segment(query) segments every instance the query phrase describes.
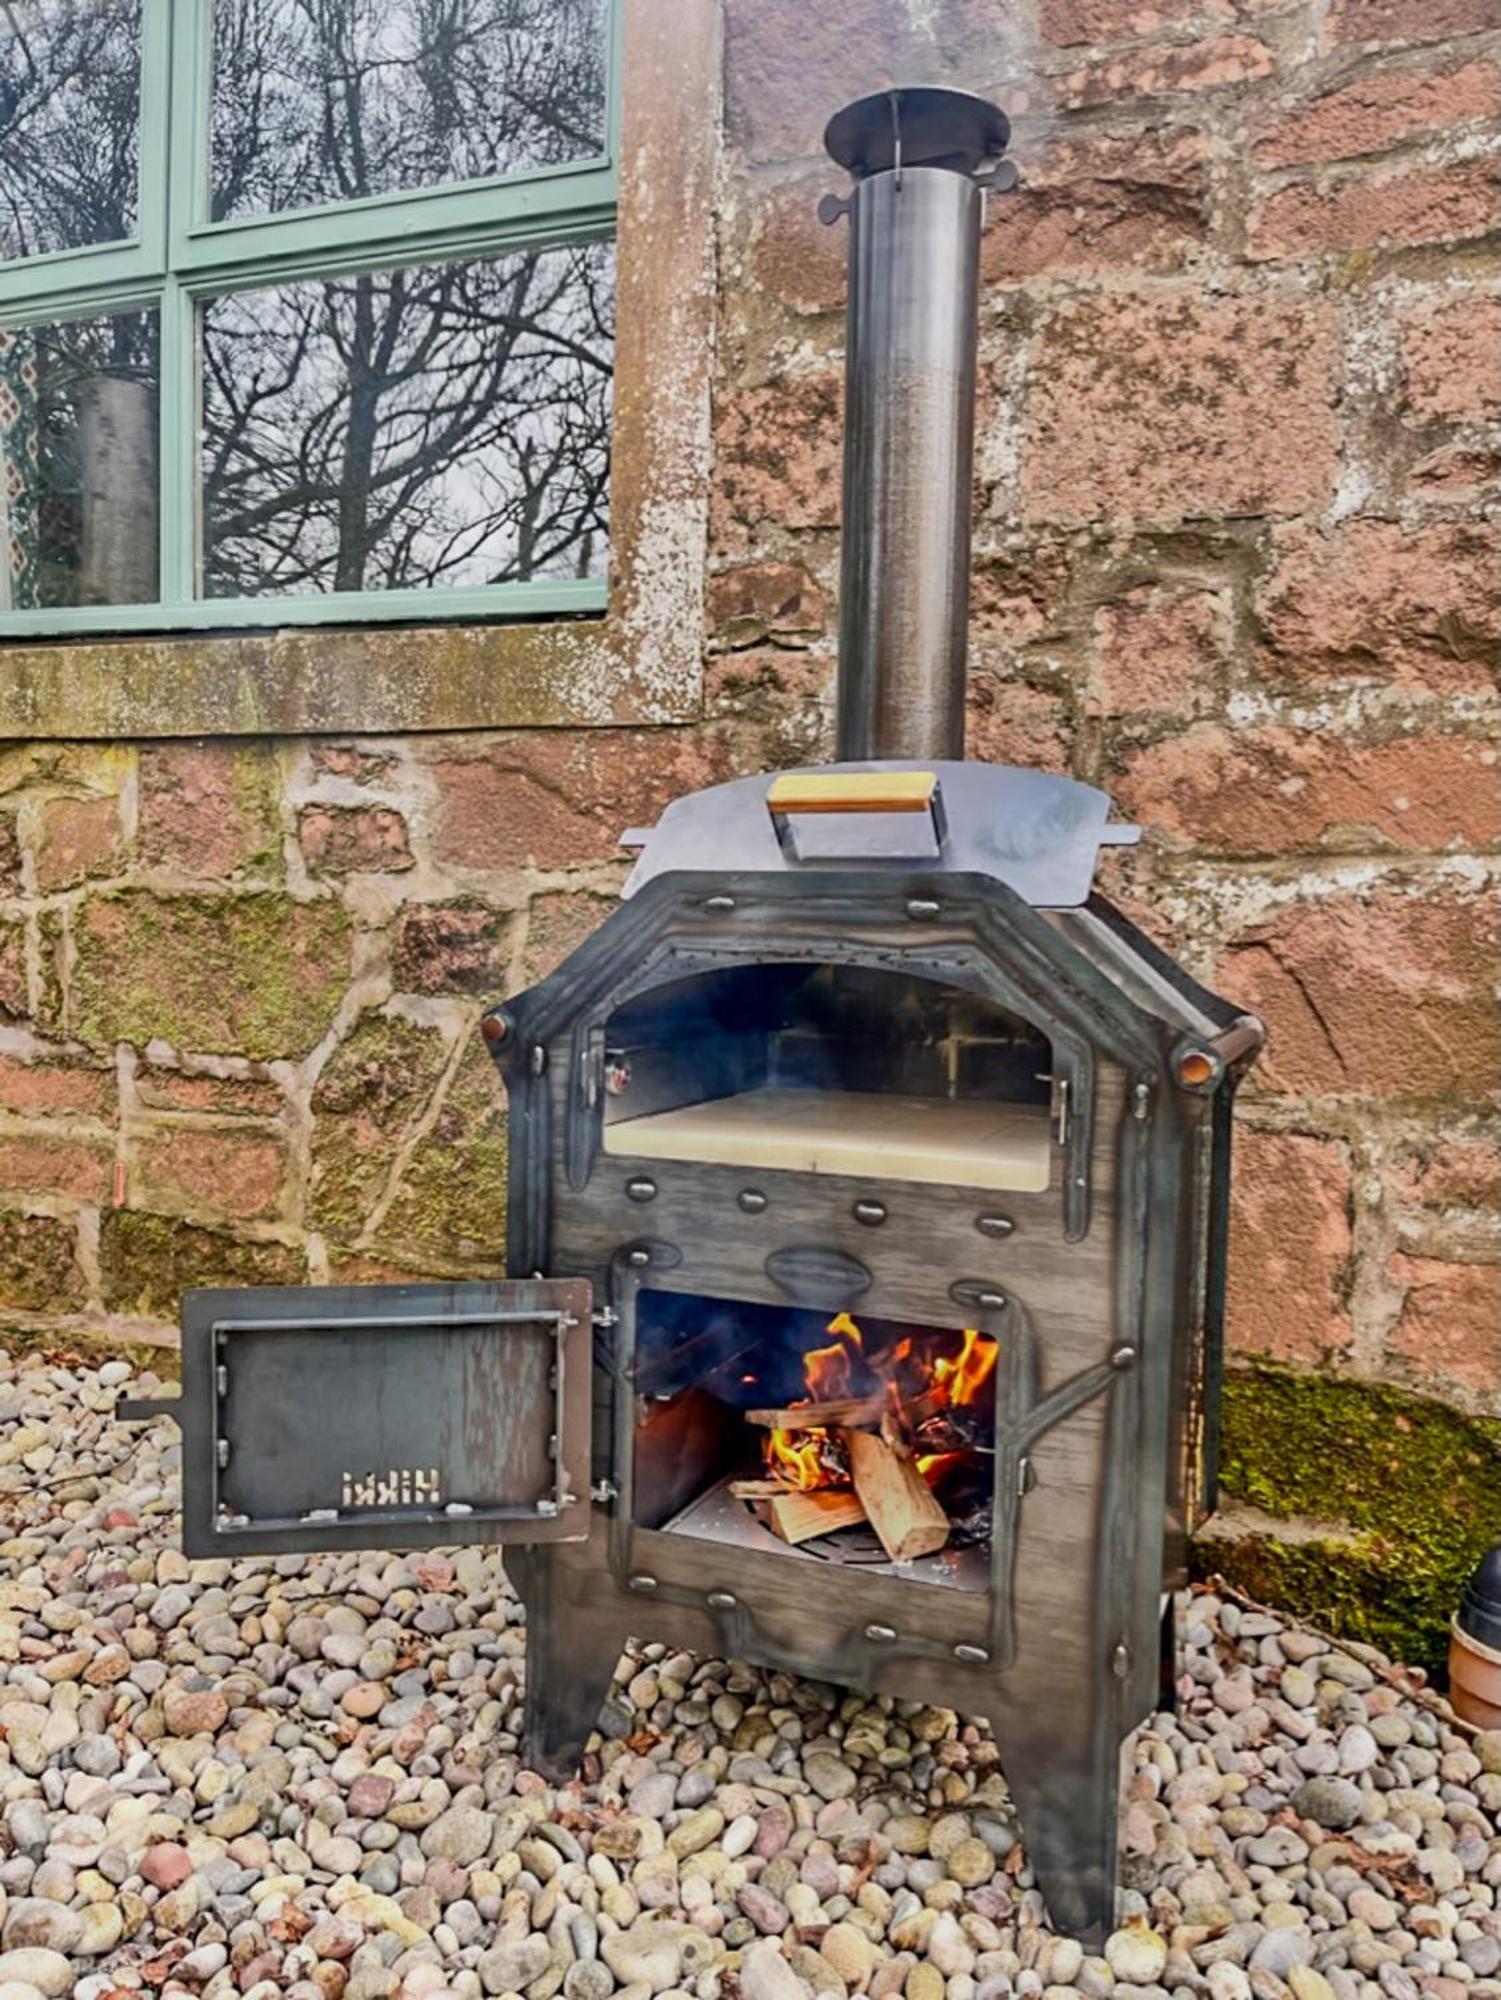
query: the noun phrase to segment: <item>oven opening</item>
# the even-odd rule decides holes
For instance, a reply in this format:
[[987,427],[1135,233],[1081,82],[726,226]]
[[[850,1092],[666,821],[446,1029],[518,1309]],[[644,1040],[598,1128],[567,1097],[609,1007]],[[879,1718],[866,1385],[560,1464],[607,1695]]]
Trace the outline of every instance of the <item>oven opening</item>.
[[645,1289],[637,1299],[634,1519],[641,1526],[728,1544],[900,1574],[967,1590],[988,1588],[993,1520],[998,1342],[974,1329],[945,1328]]
[[618,1011],[605,1026],[606,1081],[604,1151],[609,1155],[1039,1193],[1051,1182],[1055,1103],[1051,1044],[1039,1031],[983,996],[910,974],[862,967],[769,963],[703,973],[660,987]]

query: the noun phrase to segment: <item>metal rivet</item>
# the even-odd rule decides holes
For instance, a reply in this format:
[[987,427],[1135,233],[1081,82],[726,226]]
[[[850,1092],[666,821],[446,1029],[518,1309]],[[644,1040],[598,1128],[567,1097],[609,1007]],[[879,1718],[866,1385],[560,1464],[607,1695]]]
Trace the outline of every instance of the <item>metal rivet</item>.
[[1122,1641],[1116,1645],[1111,1654],[1111,1671],[1115,1677],[1125,1679],[1130,1672],[1132,1661],[1130,1648]]
[[1138,1350],[1130,1346],[1120,1346],[1110,1354],[1111,1367],[1121,1371],[1129,1370],[1134,1366],[1138,1358]]
[[481,1023],[481,1031],[485,1040],[494,1047],[507,1039],[510,1033],[510,1022],[499,1012],[492,1012],[484,1017]]
[[1004,1309],[1006,1302],[1005,1294],[981,1281],[971,1280],[958,1280],[949,1287],[950,1296],[961,1305],[995,1311]]
[[878,1227],[886,1221],[888,1214],[886,1206],[881,1202],[871,1199],[860,1199],[853,1204],[852,1213],[855,1220],[868,1227]]
[[896,1629],[882,1623],[870,1623],[865,1629],[865,1637],[874,1643],[887,1644],[895,1642],[899,1636]]
[[752,1188],[747,1188],[740,1191],[737,1197],[738,1207],[747,1214],[760,1214],[768,1207],[768,1198],[762,1191]]
[[651,1260],[651,1252],[643,1248],[637,1248],[628,1252],[626,1261],[633,1267],[640,1268],[650,1265]]
[[547,1065],[547,1052],[545,1046],[537,1045],[532,1049],[530,1057],[530,1067],[533,1074],[540,1077],[545,1072]]
[[956,1659],[967,1664],[987,1664],[991,1658],[987,1648],[977,1645],[961,1643],[953,1646],[953,1654]]
[[726,894],[716,894],[705,899],[703,906],[705,910],[714,913],[727,913],[733,911],[737,905],[734,897]]
[[941,913],[941,905],[937,900],[926,898],[911,898],[906,905],[906,912],[909,918],[921,921],[935,918]]
[[718,1589],[708,1593],[706,1599],[708,1606],[717,1610],[731,1610],[737,1607],[738,1600],[734,1593],[728,1590]]
[[1014,1232],[1016,1226],[1012,1218],[1002,1213],[986,1213],[975,1217],[975,1225],[981,1234],[996,1240],[1007,1238]]
[[638,1177],[628,1180],[625,1186],[625,1192],[629,1200],[638,1203],[646,1203],[655,1199],[658,1191],[656,1182],[647,1177]]
[[643,1594],[654,1592],[658,1587],[658,1580],[650,1573],[638,1572],[628,1577],[627,1586],[631,1591]]

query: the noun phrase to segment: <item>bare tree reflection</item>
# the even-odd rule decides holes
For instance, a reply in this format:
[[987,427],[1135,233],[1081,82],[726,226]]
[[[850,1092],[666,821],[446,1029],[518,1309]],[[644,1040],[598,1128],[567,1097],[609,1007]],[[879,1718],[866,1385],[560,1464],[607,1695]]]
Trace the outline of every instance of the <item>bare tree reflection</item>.
[[613,260],[610,245],[591,245],[295,285],[217,301],[205,319],[205,589],[213,596],[487,583],[600,573],[605,553],[612,345]]
[[140,37],[140,0],[0,0],[0,257],[10,258],[129,239],[135,233],[137,213]]
[[603,151],[605,94],[604,0],[215,0],[212,175],[214,219],[358,198],[584,159]]

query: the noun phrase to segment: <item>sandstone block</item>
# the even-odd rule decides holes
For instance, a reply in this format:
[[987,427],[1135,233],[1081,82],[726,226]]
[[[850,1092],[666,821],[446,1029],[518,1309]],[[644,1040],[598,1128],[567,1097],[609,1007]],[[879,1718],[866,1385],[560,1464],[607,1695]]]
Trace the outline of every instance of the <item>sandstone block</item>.
[[413,993],[461,992],[498,999],[504,989],[509,961],[512,921],[508,915],[476,900],[461,900],[449,903],[412,905],[400,912],[394,949],[393,978],[398,991]]
[[1501,1209],[1501,1141],[1487,1135],[1441,1138],[1428,1147],[1400,1158],[1388,1169],[1388,1181],[1398,1199],[1424,1207],[1447,1208]]
[[57,1132],[0,1134],[0,1187],[8,1196],[41,1194],[56,1195],[87,1203],[97,1203],[109,1192],[113,1161],[113,1146],[105,1141],[75,1137]]
[[384,806],[346,808],[318,804],[303,808],[298,819],[299,840],[307,867],[315,874],[339,876],[362,872],[403,872],[415,866],[405,821],[399,812]]
[[448,1057],[448,1045],[441,1033],[395,1014],[366,1016],[326,1062],[312,1093],[314,1125],[309,1213],[315,1226],[345,1240],[355,1234],[386,1183],[397,1146],[426,1105]]
[[285,1163],[284,1147],[271,1136],[179,1129],[146,1139],[137,1147],[136,1162],[143,1199],[156,1209],[193,1212],[205,1211],[248,1220],[276,1213]]
[[1439,41],[1497,29],[1501,24],[1501,11],[1496,0],[1332,0],[1324,21],[1324,38],[1327,44],[1358,43],[1377,45],[1385,43]]
[[1493,1264],[1452,1263],[1398,1253],[1389,1260],[1386,1275],[1406,1292],[1398,1318],[1387,1340],[1388,1353],[1401,1358],[1441,1388],[1458,1388],[1493,1395],[1501,1369],[1501,1268]]
[[296,1284],[306,1281],[306,1263],[301,1253],[281,1244],[245,1241],[177,1219],[132,1210],[110,1209],[101,1218],[100,1260],[104,1301],[111,1308],[175,1322],[182,1292],[198,1287],[215,1286]]
[[32,1118],[71,1114],[108,1120],[114,1116],[117,1092],[114,1070],[67,1061],[0,1056],[0,1108]]
[[224,740],[171,742],[143,745],[140,754],[139,842],[142,859],[148,866],[172,869],[195,878],[227,879],[242,873],[266,874],[280,871],[280,836],[276,804],[276,767],[270,746]]
[[450,1257],[504,1264],[508,1167],[505,1089],[483,1042],[475,1036],[433,1122],[407,1163],[381,1232],[384,1239],[439,1251]]
[[0,1297],[8,1306],[35,1311],[69,1311],[84,1303],[84,1281],[75,1259],[76,1240],[73,1225],[60,1219],[0,1211]]
[[44,894],[75,886],[88,880],[120,874],[125,864],[125,845],[118,798],[105,797],[84,799],[56,798],[41,805],[34,859],[38,889]]
[[229,897],[170,897],[133,892],[89,900],[77,915],[71,1002],[78,1037],[94,1045],[162,1039],[183,1050],[259,1057],[304,1056],[323,1035],[350,976],[351,922],[341,905],[325,900],[299,902],[275,892]]
[[1496,956],[1496,923],[1490,899],[1443,886],[1423,898],[1386,885],[1369,892],[1285,905],[1229,943],[1214,976],[1218,987],[1267,1020],[1269,1040],[1254,1074],[1261,1089],[1316,1095],[1352,1093],[1380,1098],[1476,1100],[1495,1087],[1497,1066],[1491,986]]
[[1371,745],[1351,744],[1324,732],[1301,733],[1279,727],[1238,733],[1221,724],[1206,722],[1131,754],[1113,792],[1120,807],[1174,847],[1244,855],[1270,855],[1324,849],[1353,852],[1387,849],[1425,851],[1492,846],[1501,841],[1501,796],[1495,751],[1486,740],[1428,735]]
[[793,529],[837,526],[840,513],[842,450],[842,379],[836,371],[820,369],[791,375],[769,385],[730,389],[720,400],[715,419],[715,484],[711,507],[717,534],[728,543],[736,525],[753,527],[768,520]]
[[1446,292],[1431,304],[1410,309],[1400,317],[1401,350],[1406,379],[1407,407],[1415,418],[1423,422],[1490,422],[1501,416],[1501,297],[1494,293]]
[[1205,705],[1214,695],[1216,670],[1222,658],[1229,611],[1227,596],[1219,590],[1141,583],[1100,607],[1093,620],[1095,659],[1087,700],[1091,711],[1107,714],[1191,713]]
[[1055,142],[1039,159],[1028,161],[1024,184],[1016,194],[989,203],[982,246],[982,279],[987,283],[1013,283],[1053,272],[1140,269],[1157,272],[1177,269],[1207,232],[1209,193],[1207,176],[1208,144],[1195,130]]
[[828,174],[822,174],[780,188],[764,198],[754,230],[749,257],[750,274],[763,292],[798,314],[814,315],[838,310],[846,299],[847,235],[845,229],[820,223],[816,212],[819,198],[829,188]]
[[1430,131],[1447,132],[1468,121],[1494,118],[1501,109],[1501,70],[1493,62],[1475,61],[1423,71],[1402,70],[1357,77],[1304,103],[1278,121],[1253,147],[1256,162],[1266,167],[1289,167],[1374,153]]
[[1501,547],[1501,533],[1481,522],[1412,527],[1389,521],[1351,519],[1328,533],[1301,523],[1276,530],[1273,541],[1274,565],[1259,593],[1263,672],[1302,683],[1332,675],[1354,675],[1443,692],[1490,689],[1501,628],[1501,605],[1494,587]]
[[1237,1134],[1227,1313],[1228,1342],[1236,1349],[1315,1363],[1348,1347],[1353,1335],[1346,1297],[1351,1251],[1351,1174],[1348,1153],[1341,1144],[1297,1135],[1243,1130]]
[[1186,291],[1144,297],[1119,296],[1085,300],[1062,307],[1038,337],[1028,407],[1023,482],[1027,513],[1036,520],[1092,521],[1098,517],[1171,521],[1216,514],[1290,514],[1325,505],[1334,488],[1339,462],[1333,415],[1335,364],[1332,320],[1322,302],[1211,300]]
[[1054,89],[1059,109],[1082,110],[1131,99],[1248,85],[1272,73],[1276,60],[1267,44],[1252,36],[1233,34],[1181,45],[1142,47],[1108,57],[1058,79]]
[[[1039,0],[1038,30],[1047,41],[1064,46],[1142,39],[1164,29],[1200,21],[1218,27],[1237,21],[1277,12],[1284,0]],[[972,10],[998,12],[1002,0],[976,0]]]
[[794,640],[824,629],[825,605],[822,591],[803,566],[791,563],[753,563],[719,572],[708,581],[708,611],[710,627],[721,644],[733,647],[757,645],[769,639]]
[[1248,252],[1256,260],[1395,245],[1453,244],[1487,235],[1497,226],[1498,198],[1494,162],[1484,159],[1451,166],[1408,167],[1380,176],[1350,178],[1331,187],[1292,186],[1269,197],[1251,219]]
[[432,753],[431,772],[438,795],[434,842],[437,859],[454,867],[479,871],[565,868],[620,855],[618,836],[627,826],[651,823],[674,797],[729,774],[727,749],[715,736],[661,729],[556,731],[505,735],[466,755],[446,746]]

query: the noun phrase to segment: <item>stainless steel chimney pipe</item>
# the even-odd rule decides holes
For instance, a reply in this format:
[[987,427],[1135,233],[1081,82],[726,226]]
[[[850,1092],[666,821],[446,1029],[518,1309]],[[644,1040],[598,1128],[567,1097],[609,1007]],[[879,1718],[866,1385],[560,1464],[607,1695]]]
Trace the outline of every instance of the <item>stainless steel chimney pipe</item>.
[[908,88],[860,100],[833,118],[824,137],[830,155],[856,178],[847,202],[827,196],[820,210],[826,222],[847,211],[850,219],[837,736],[840,760],[963,757],[980,232],[985,188],[1015,181],[1009,162],[995,169],[1010,133],[1000,109],[962,92]]

